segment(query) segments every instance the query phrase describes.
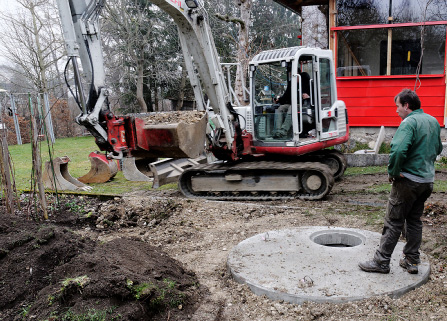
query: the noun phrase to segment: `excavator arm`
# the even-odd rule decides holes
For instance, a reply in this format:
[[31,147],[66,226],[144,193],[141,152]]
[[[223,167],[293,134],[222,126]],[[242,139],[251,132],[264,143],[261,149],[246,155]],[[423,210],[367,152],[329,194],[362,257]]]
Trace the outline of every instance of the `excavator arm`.
[[[134,121],[130,121],[125,117],[117,117],[110,112],[107,99],[109,92],[106,83],[99,25],[98,20],[105,0],[57,0],[68,55],[74,71],[75,91],[73,93],[82,113],[76,118],[76,122],[88,129],[96,139],[97,144],[101,149],[112,153],[114,158],[120,158],[125,154],[130,153],[135,150],[140,142],[134,142],[134,137],[141,136],[141,131]],[[208,17],[200,0],[152,0],[150,1],[171,16],[178,28],[178,32],[189,77],[194,90],[195,98],[199,110],[205,110],[205,104],[202,86],[208,97],[214,113],[211,120],[214,125],[213,134],[209,136],[212,150],[225,150],[223,158],[232,159],[237,159],[237,153],[243,148],[234,146],[235,135],[240,135],[240,131],[237,114],[232,107],[212,35],[208,23]],[[82,69],[90,84],[88,94],[85,93],[81,81],[81,73],[77,60],[81,59]],[[162,151],[158,150],[158,157],[172,157],[172,155],[163,155]],[[239,146],[242,141],[238,138]]]
[[[77,115],[76,122],[89,130],[96,139],[99,146],[106,150],[113,150],[108,141],[108,134],[106,128],[101,124],[101,120],[109,110],[107,103],[107,97],[109,92],[105,84],[105,75],[98,19],[101,10],[104,4],[104,0],[88,2],[84,0],[71,1],[65,0],[57,0],[66,47],[68,58],[66,70],[70,61],[73,67],[75,87],[74,91],[69,87],[77,103],[81,110],[81,114]],[[81,79],[81,72],[78,63],[80,57],[83,71],[90,84],[88,95],[85,94]]]

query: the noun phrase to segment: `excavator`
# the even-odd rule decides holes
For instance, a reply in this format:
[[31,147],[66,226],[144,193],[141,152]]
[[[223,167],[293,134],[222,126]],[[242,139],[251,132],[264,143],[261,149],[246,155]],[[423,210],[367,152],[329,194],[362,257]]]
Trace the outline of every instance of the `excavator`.
[[[179,188],[186,197],[219,200],[277,200],[295,198],[310,200],[322,199],[331,191],[335,180],[342,176],[346,168],[346,160],[342,153],[331,147],[346,142],[349,137],[347,110],[344,102],[337,99],[334,64],[331,51],[301,46],[265,51],[256,55],[249,63],[250,91],[250,103],[246,106],[232,105],[231,92],[227,85],[208,22],[208,16],[201,0],[150,0],[169,15],[176,24],[186,66],[195,97],[198,111],[203,111],[203,118],[192,124],[179,123],[150,125],[136,115],[114,115],[107,104],[110,91],[107,87],[100,39],[99,16],[105,0],[57,0],[68,57],[73,71],[75,87],[74,96],[82,111],[75,121],[87,129],[94,137],[99,148],[107,153],[108,159],[123,159],[134,157],[145,159],[164,158],[196,158],[205,151],[213,155],[215,161],[202,164],[193,162],[186,168],[182,169],[178,182]],[[88,95],[83,91],[82,74],[91,82]],[[286,104],[280,98],[289,95]],[[81,60],[82,72],[77,60]]]

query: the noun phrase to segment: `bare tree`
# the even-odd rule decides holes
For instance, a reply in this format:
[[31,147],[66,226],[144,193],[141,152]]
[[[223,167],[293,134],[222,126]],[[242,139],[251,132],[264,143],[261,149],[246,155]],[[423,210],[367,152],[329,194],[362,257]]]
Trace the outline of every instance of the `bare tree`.
[[238,43],[237,60],[239,63],[236,70],[235,91],[239,101],[242,102],[243,100],[243,93],[248,67],[249,60],[250,58],[248,53],[249,51],[249,30],[251,22],[250,19],[251,14],[252,0],[235,0],[236,4],[240,7],[240,21],[238,21]]
[[[139,107],[137,111],[142,112],[154,110],[152,102],[157,106],[158,93],[161,86],[169,86],[172,82],[180,77],[179,62],[180,55],[177,37],[177,31],[173,23],[170,19],[147,0],[117,0],[109,3],[106,7],[103,32],[104,40],[104,51],[108,53],[105,63],[109,66],[108,70],[116,75],[110,78],[120,81],[110,84],[116,89],[120,90],[125,101],[129,103],[135,99]],[[119,66],[118,70],[111,70]]]
[[4,31],[0,36],[4,45],[0,48],[0,52],[11,64],[6,66],[12,74],[21,74],[21,77],[14,78],[27,78],[32,85],[32,88],[22,88],[25,90],[29,90],[41,92],[46,92],[60,85],[59,81],[53,81],[59,78],[57,66],[58,61],[62,57],[63,47],[60,36],[54,29],[58,18],[53,1],[41,0],[17,0],[20,6],[19,10],[13,13],[0,13],[0,17],[2,20]]
[[[227,23],[227,31],[223,32],[213,32],[216,39],[216,44],[221,46],[218,50],[220,54],[223,53],[229,56],[228,49],[230,48],[232,55],[232,61],[236,60],[240,64],[240,68],[236,72],[235,91],[240,102],[242,102],[243,92],[243,87],[246,83],[249,60],[261,50],[294,46],[299,45],[297,36],[299,35],[301,30],[300,23],[300,18],[295,14],[276,3],[271,0],[257,0],[254,4],[252,0],[232,0],[233,6],[229,5],[226,6],[221,2],[213,0],[214,3],[209,5],[211,10],[216,11],[215,16],[220,20]],[[222,45],[226,46],[227,48],[222,48]]]
[[328,11],[327,6],[307,6],[303,7],[302,16],[302,25],[303,41],[303,45],[311,47],[328,48],[328,36],[329,32],[328,27],[328,20],[326,14]]
[[228,12],[224,15],[217,13],[216,17],[223,21],[234,24],[237,28],[237,39],[234,39],[236,46],[236,61],[239,63],[237,67],[235,78],[235,92],[239,101],[242,102],[243,98],[243,90],[246,78],[248,65],[250,57],[249,52],[249,44],[250,46],[249,34],[251,22],[251,14],[252,0],[234,0],[234,4],[239,8],[239,12]]

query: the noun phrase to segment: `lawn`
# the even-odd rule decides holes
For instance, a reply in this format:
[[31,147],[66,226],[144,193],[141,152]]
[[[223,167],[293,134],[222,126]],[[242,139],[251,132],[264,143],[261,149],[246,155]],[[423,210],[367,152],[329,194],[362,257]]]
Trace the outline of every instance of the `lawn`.
[[[68,156],[71,160],[68,164],[69,173],[76,178],[80,177],[88,173],[90,166],[90,162],[88,156],[91,152],[99,150],[95,142],[93,137],[89,136],[84,137],[64,138],[57,139],[51,149],[53,153],[54,157]],[[32,166],[31,149],[31,144],[25,144],[21,145],[13,145],[9,146],[12,161],[17,189],[20,191],[26,191],[30,189],[31,171]],[[94,189],[89,192],[80,192],[87,194],[116,195],[122,195],[123,193],[138,190],[146,190],[151,188],[151,183],[145,182],[132,182],[125,179],[122,172],[118,172],[116,176],[110,181],[106,183],[96,184],[90,184]],[[42,163],[43,164],[50,159],[49,152],[49,148],[47,142],[41,142],[40,147],[41,151]],[[163,188],[173,188],[176,184],[169,184]]]
[[[85,137],[63,138],[57,139],[51,149],[53,153],[54,157],[68,156],[71,160],[68,165],[69,172],[73,177],[78,178],[88,173],[90,166],[90,162],[88,156],[91,152],[99,150],[92,136],[86,136]],[[11,145],[9,148],[13,164],[16,186],[19,191],[26,191],[30,189],[31,171],[31,144],[24,144],[22,145]],[[137,182],[129,181],[125,178],[120,170],[115,177],[109,182],[97,184],[90,184],[94,189],[89,192],[80,192],[87,194],[116,195],[121,195],[124,193],[139,190],[147,190],[151,189],[151,183],[145,182]],[[359,175],[381,173],[386,173],[386,166],[378,167],[363,167],[347,168],[345,175]],[[40,149],[41,147],[42,165],[50,159],[49,152],[49,148],[47,142],[41,142]],[[435,191],[447,191],[447,182],[441,181],[435,182]],[[381,191],[390,191],[390,184],[386,182],[382,185],[373,187]],[[435,166],[439,170],[446,170],[447,163],[444,159]],[[160,187],[160,189],[177,189],[177,184],[173,183]]]

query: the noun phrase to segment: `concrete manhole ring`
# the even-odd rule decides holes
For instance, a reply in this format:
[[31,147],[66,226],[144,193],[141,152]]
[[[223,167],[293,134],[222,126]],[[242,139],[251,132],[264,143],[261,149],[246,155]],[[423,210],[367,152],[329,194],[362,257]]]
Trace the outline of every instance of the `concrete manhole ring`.
[[399,260],[405,243],[399,242],[392,257],[390,274],[367,273],[360,270],[358,266],[359,262],[369,260],[373,257],[379,243],[381,234],[364,230],[347,228],[314,226],[261,233],[242,241],[230,251],[227,263],[227,267],[236,281],[247,284],[255,294],[264,295],[274,300],[281,300],[299,304],[307,301],[336,303],[363,299],[380,295],[387,295],[396,298],[417,287],[427,282],[430,272],[430,266],[426,256],[422,254],[418,274],[409,274],[399,266]]
[[359,233],[353,231],[339,230],[321,230],[323,231],[318,231],[310,235],[310,239],[317,244],[325,246],[334,247],[351,247],[360,245],[366,241],[365,236]]

